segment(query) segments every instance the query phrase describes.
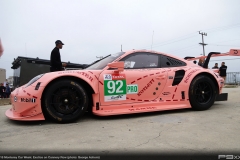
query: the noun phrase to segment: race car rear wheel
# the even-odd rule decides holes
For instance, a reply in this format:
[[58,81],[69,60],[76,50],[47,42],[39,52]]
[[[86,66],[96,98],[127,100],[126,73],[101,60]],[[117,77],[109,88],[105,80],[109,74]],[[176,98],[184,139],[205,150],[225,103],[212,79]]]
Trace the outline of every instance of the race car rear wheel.
[[211,78],[210,78],[207,76],[201,75],[194,78],[190,85],[189,94],[189,98],[191,105],[194,110],[205,110],[210,108],[213,104],[215,100],[217,94],[217,90],[216,86]]
[[44,114],[48,117],[55,121],[62,123],[72,122],[76,120],[82,116],[85,112],[87,108],[88,104],[88,96],[86,92],[82,86],[78,83],[74,81],[70,80],[61,80],[51,84],[47,89],[44,96],[43,97],[43,106]]

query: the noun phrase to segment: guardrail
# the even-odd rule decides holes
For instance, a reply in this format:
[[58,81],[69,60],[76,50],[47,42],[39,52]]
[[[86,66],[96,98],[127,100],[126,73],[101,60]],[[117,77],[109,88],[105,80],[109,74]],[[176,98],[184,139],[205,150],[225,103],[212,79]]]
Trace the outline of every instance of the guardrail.
[[240,72],[227,72],[226,80],[225,84],[231,84],[240,85]]

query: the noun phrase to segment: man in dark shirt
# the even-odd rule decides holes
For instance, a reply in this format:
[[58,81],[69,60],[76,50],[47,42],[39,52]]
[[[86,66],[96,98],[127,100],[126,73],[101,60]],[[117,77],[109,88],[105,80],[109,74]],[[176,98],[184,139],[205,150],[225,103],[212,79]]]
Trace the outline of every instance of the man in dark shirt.
[[218,68],[218,63],[215,63],[215,66],[211,68],[214,69],[218,69],[219,67]]
[[220,68],[219,69],[219,73],[221,74],[219,74],[224,80],[225,82],[226,78],[226,74],[227,66],[225,66],[225,62],[222,62],[222,64]]
[[62,49],[62,45],[65,45],[59,40],[58,40],[55,42],[56,46],[53,50],[52,50],[50,58],[50,64],[51,62],[50,66],[51,65],[50,70],[51,72],[64,70],[63,69],[62,67],[66,67],[66,63],[63,63],[61,62],[61,58],[60,54],[59,49]]

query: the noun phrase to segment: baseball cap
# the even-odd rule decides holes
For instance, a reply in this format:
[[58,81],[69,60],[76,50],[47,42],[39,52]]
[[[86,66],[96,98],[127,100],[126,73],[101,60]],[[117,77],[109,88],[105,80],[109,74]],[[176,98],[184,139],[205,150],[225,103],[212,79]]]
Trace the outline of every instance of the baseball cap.
[[57,44],[55,45],[60,44],[65,45],[61,42],[63,41],[58,40],[54,43]]

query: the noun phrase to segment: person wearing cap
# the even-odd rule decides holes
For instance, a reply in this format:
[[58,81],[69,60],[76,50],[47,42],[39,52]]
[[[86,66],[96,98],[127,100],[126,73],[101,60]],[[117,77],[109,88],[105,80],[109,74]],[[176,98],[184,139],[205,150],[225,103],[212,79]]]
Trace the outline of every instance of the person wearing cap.
[[65,45],[59,40],[58,39],[55,43],[56,45],[56,47],[52,50],[50,58],[50,65],[51,65],[50,70],[51,72],[60,71],[64,69],[61,67],[66,67],[66,63],[62,63],[61,60],[60,52],[59,49],[62,49],[62,45]]

